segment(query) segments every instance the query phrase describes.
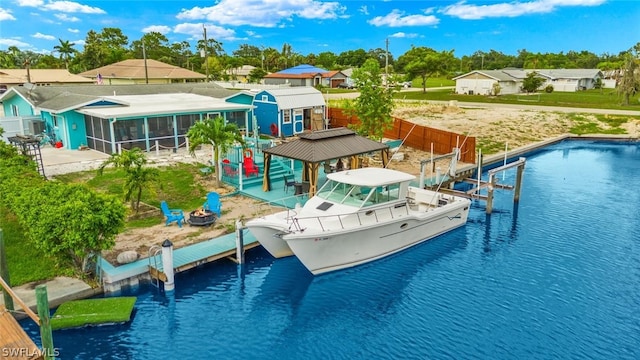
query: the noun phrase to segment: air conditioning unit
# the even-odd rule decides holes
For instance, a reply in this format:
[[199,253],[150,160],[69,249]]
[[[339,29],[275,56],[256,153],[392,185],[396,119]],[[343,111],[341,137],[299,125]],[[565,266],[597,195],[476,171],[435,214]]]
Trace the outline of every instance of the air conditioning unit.
[[44,121],[33,121],[33,120],[28,122],[29,130],[30,134],[33,135],[37,135],[43,133],[45,130],[45,125]]

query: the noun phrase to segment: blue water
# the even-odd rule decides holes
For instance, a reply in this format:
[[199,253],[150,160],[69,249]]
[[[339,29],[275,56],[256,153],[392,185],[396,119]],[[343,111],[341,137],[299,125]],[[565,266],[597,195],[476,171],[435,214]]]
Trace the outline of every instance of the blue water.
[[[129,324],[54,332],[54,343],[64,359],[452,359],[640,359],[640,223],[637,218],[640,207],[640,145],[636,143],[612,143],[575,141],[560,143],[528,155],[520,204],[514,207],[512,191],[498,191],[493,214],[486,216],[484,203],[474,201],[468,225],[402,253],[373,263],[313,278],[295,258],[274,260],[260,248],[248,252],[244,269],[229,262],[209,265],[177,276],[175,296],[168,296],[149,286],[130,293],[138,296],[134,318]],[[23,324],[37,342],[39,332],[28,320]],[[510,170],[500,182],[514,184],[515,170]]]

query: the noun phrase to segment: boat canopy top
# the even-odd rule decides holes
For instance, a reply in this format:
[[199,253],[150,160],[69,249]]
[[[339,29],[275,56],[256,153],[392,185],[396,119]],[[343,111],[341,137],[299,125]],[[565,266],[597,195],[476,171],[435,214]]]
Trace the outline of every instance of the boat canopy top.
[[415,179],[414,175],[390,169],[371,167],[343,171],[327,174],[327,178],[334,181],[346,184],[369,187],[382,186],[410,181]]

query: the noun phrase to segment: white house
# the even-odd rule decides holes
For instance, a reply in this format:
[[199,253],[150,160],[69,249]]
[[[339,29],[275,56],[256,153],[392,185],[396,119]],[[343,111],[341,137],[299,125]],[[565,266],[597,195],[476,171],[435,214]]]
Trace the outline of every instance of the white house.
[[500,87],[500,94],[515,94],[521,92],[522,83],[529,73],[534,72],[545,80],[541,88],[551,85],[554,87],[554,91],[569,92],[591,89],[593,88],[598,78],[603,79],[603,73],[597,69],[515,69],[507,68],[500,70],[475,70],[452,79],[456,81],[456,93],[461,94],[478,95],[489,95],[493,94],[493,86],[497,83]]

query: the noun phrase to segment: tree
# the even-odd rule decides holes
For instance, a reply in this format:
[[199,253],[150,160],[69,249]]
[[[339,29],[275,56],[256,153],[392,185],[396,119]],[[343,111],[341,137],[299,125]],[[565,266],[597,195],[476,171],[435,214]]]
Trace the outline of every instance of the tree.
[[143,54],[149,59],[159,60],[163,59],[165,63],[169,59],[170,59],[168,63],[175,65],[172,55],[172,51],[169,45],[168,37],[158,32],[150,32],[143,35],[140,40],[136,40],[131,43],[131,51],[136,58],[143,58]]
[[64,61],[65,67],[68,71],[69,67],[69,62],[71,55],[74,55],[77,51],[72,47],[76,45],[75,44],[68,41],[64,41],[61,39],[59,39],[60,44],[55,46],[54,47],[54,51],[58,52],[60,57],[60,59]]
[[264,70],[260,68],[255,68],[249,73],[248,77],[248,81],[251,83],[260,83],[260,82],[268,73]]
[[621,70],[622,75],[617,87],[618,89],[618,93],[623,97],[623,105],[630,105],[630,97],[634,95],[640,88],[640,78],[638,61],[632,54],[630,49],[625,56],[623,68]]
[[528,73],[525,79],[523,79],[522,88],[522,89],[528,93],[530,93],[534,92],[544,83],[544,79],[538,76],[539,75],[535,72],[533,71]]
[[324,52],[320,52],[316,58],[315,62],[317,66],[328,70],[334,69],[336,65],[337,56],[332,52],[328,51]]
[[358,134],[377,140],[381,140],[383,136],[384,131],[390,128],[393,124],[393,118],[390,116],[394,106],[393,97],[393,89],[382,86],[382,73],[377,59],[369,59],[359,68],[354,70],[352,77],[356,86],[360,90],[360,95],[352,102],[347,105],[347,112],[355,115],[360,119],[360,123],[353,127]]
[[226,153],[233,143],[239,143],[244,145],[244,140],[236,125],[231,123],[226,125],[223,118],[219,116],[215,118],[208,118],[202,121],[196,122],[188,131],[186,135],[189,140],[189,152],[194,156],[196,148],[202,145],[211,144],[213,148],[213,162],[215,169],[216,186],[220,186],[221,174],[219,160],[220,153]]
[[453,59],[453,51],[444,51],[439,53],[432,49],[424,47],[412,47],[409,51],[402,55],[398,60],[398,64],[404,64],[404,71],[410,80],[419,77],[422,79],[423,94],[426,92],[426,83],[428,78],[434,76],[439,75],[446,72],[447,64]]
[[131,201],[131,208],[138,212],[142,193],[142,190],[157,181],[159,174],[157,169],[145,166],[147,162],[146,156],[142,150],[138,148],[134,148],[130,150],[123,150],[120,154],[114,153],[105,161],[101,165],[98,169],[98,175],[102,175],[107,166],[112,165],[116,168],[122,168],[125,172],[125,180],[123,185],[124,201]]

